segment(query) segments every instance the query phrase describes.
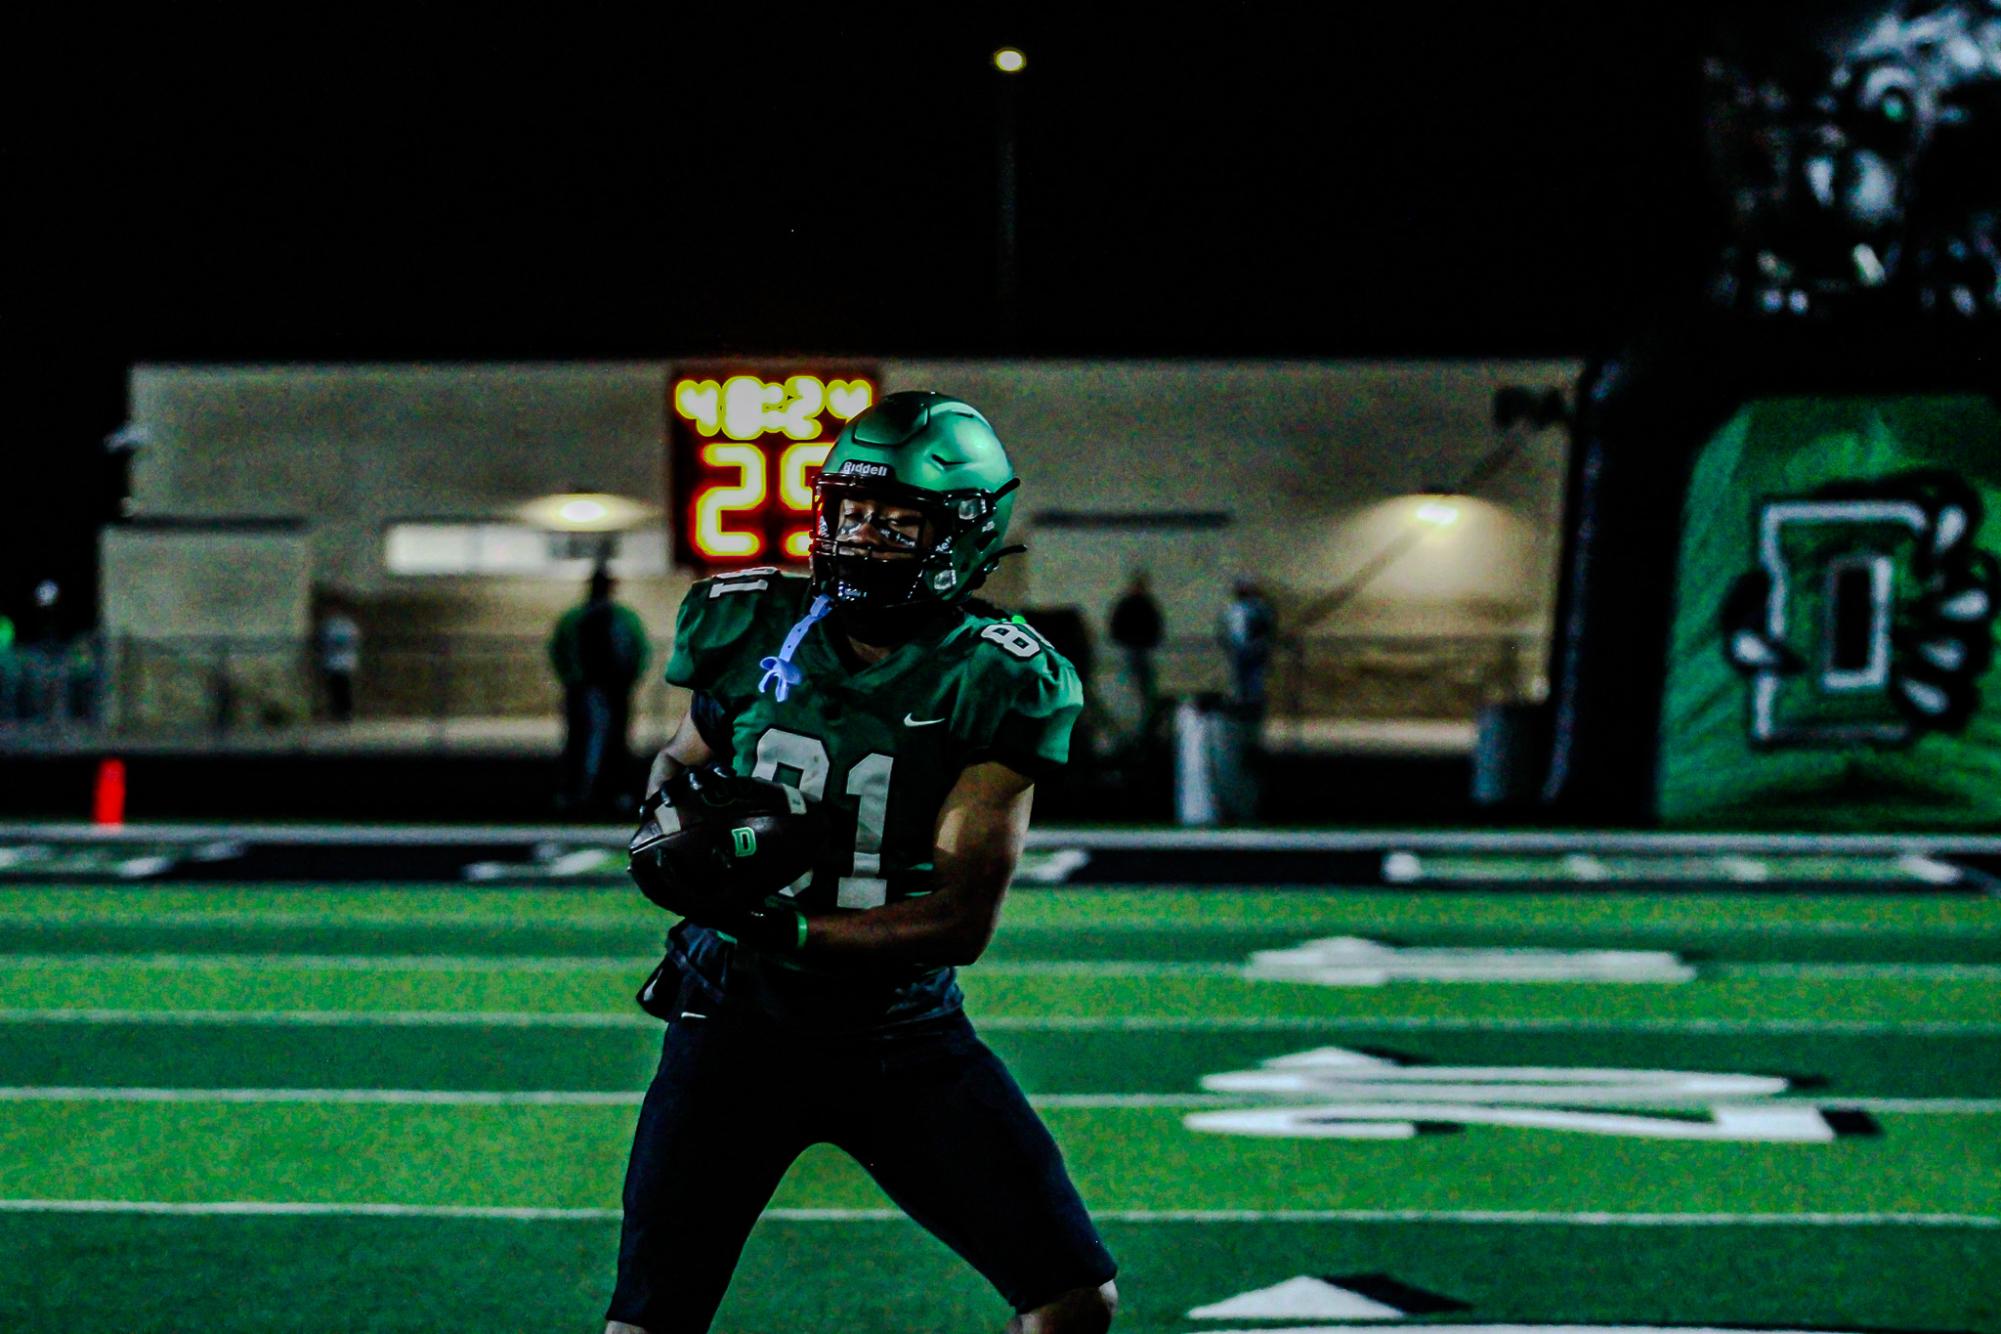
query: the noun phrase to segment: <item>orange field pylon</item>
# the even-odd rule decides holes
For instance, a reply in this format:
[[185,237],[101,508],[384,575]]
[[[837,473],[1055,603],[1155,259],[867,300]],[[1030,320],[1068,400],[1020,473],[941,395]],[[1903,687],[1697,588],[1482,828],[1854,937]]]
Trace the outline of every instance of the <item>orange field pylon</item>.
[[124,822],[126,795],[126,772],[122,759],[108,757],[100,760],[95,781],[93,801],[93,823],[99,826],[121,826]]

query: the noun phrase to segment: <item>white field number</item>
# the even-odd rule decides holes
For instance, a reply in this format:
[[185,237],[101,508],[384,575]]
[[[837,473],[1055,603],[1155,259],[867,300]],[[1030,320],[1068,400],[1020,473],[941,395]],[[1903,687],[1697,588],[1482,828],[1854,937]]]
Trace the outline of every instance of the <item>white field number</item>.
[[1782,1100],[1792,1085],[1779,1076],[1676,1070],[1547,1067],[1458,1067],[1414,1065],[1372,1053],[1329,1047],[1265,1060],[1257,1069],[1204,1076],[1205,1091],[1288,1100],[1295,1105],[1247,1107],[1188,1115],[1183,1124],[1197,1132],[1295,1139],[1401,1140],[1416,1137],[1423,1122],[1564,1131],[1616,1137],[1664,1140],[1817,1144],[1834,1144],[1841,1133],[1815,1104]]

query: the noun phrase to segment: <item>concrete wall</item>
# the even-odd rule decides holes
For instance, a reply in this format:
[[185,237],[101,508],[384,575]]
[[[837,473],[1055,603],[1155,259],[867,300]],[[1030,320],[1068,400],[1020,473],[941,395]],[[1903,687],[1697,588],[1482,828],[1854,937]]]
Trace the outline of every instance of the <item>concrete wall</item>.
[[141,525],[103,528],[100,547],[103,596],[101,626],[108,635],[152,637],[230,637],[293,640],[307,633],[313,554],[307,528]]
[[[1386,503],[1431,485],[1454,482],[1500,442],[1490,423],[1492,390],[1503,384],[1566,385],[1579,367],[1562,362],[1298,363],[994,363],[900,362],[884,366],[886,389],[935,388],[965,397],[993,419],[1024,477],[1019,537],[1031,546],[1023,572],[1028,602],[1076,606],[1100,618],[1117,595],[1129,564],[1149,565],[1172,634],[1209,635],[1235,573],[1253,574],[1274,591],[1282,613],[1341,585],[1409,523],[1408,508]],[[1544,630],[1553,601],[1565,459],[1562,433],[1536,436],[1452,528],[1430,535],[1318,629],[1397,634]],[[1221,531],[1068,528],[1037,530],[1036,514],[1049,511],[1227,511],[1233,522]]]
[[[383,569],[383,528],[397,520],[512,518],[520,503],[564,490],[602,490],[657,502],[663,494],[666,370],[659,364],[271,367],[139,367],[132,372],[131,416],[153,439],[135,461],[132,483],[136,512],[147,517],[298,517],[312,525],[315,585],[367,599],[428,581],[393,580]],[[504,615],[506,601],[474,595],[472,604]],[[451,601],[493,590],[453,590]]]
[[[1208,638],[1235,574],[1254,574],[1270,588],[1284,623],[1349,578],[1411,524],[1404,495],[1459,478],[1500,442],[1488,420],[1493,390],[1506,383],[1567,387],[1579,369],[1571,362],[1139,362],[882,361],[883,390],[934,388],[966,397],[993,419],[1025,479],[1014,536],[1032,548],[989,587],[996,600],[1023,606],[1076,606],[1098,627],[1133,567],[1149,568],[1172,635]],[[136,367],[132,417],[152,436],[133,469],[134,503],[141,517],[289,517],[308,524],[314,588],[355,599],[369,635],[443,632],[540,636],[579,590],[566,580],[401,578],[383,569],[384,527],[395,520],[508,518],[530,497],[571,488],[604,490],[663,505],[668,365],[607,365],[268,367]],[[1319,634],[1545,634],[1553,601],[1564,458],[1561,432],[1537,435],[1450,528],[1429,534],[1358,595],[1311,628]],[[1052,510],[1106,514],[1223,512],[1226,526],[1200,530],[1038,522]],[[627,579],[621,593],[664,636],[688,576]]]
[[185,729],[215,725],[219,709],[232,719],[270,724],[297,722],[311,712],[311,686],[301,642],[309,630],[312,553],[308,528],[281,524],[205,526],[191,521],[183,524],[112,526],[101,531],[102,625],[110,655],[105,664],[113,717],[124,726]]

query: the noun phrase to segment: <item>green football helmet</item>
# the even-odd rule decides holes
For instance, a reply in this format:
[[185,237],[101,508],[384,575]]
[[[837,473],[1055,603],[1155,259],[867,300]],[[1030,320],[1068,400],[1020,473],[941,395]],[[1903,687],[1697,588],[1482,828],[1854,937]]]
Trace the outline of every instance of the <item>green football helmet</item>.
[[[810,550],[813,588],[852,621],[879,623],[962,601],[976,589],[1007,554],[1025,549],[1003,545],[1019,480],[995,431],[980,413],[962,401],[929,390],[891,394],[847,425],[827,458],[815,486],[815,528]],[[842,529],[843,502],[873,502],[856,508],[865,514],[878,505],[892,505],[922,513],[922,531],[876,523],[877,543],[857,543],[852,509],[848,530]]]

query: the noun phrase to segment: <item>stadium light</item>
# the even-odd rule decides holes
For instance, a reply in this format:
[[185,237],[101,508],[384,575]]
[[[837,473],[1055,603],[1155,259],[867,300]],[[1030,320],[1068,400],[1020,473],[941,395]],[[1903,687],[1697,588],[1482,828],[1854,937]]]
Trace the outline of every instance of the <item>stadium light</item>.
[[997,69],[1006,74],[1015,74],[1024,71],[1027,62],[1025,54],[1017,48],[1003,47],[994,52],[993,63]]
[[1416,503],[1410,513],[1415,522],[1439,529],[1450,527],[1459,521],[1462,511],[1453,494],[1442,489],[1433,489],[1415,497]]
[[558,532],[617,532],[632,528],[655,512],[651,508],[629,498],[608,493],[570,491],[541,497],[522,507],[521,514],[526,521],[542,529]]

